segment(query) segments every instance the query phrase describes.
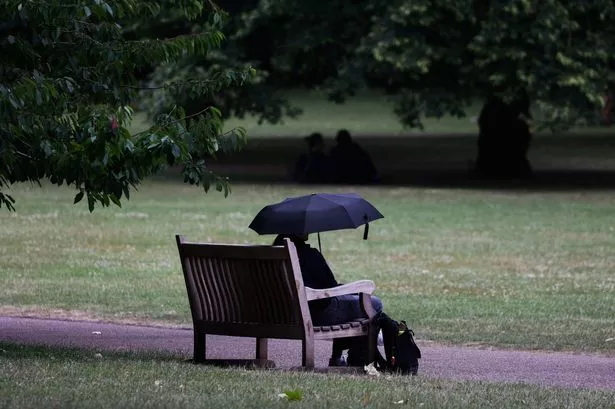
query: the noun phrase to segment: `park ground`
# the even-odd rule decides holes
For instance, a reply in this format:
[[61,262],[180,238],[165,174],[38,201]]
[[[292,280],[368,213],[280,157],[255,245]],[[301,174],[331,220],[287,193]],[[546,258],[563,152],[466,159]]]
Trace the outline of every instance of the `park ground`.
[[[323,252],[342,281],[371,278],[391,315],[411,322],[421,345],[501,351],[536,351],[611,358],[615,356],[615,259],[612,254],[615,207],[615,136],[607,129],[536,135],[530,157],[539,178],[532,182],[485,183],[468,178],[468,166],[474,156],[475,125],[470,118],[439,123],[440,131],[407,134],[392,130],[390,118],[377,114],[380,103],[348,108],[360,113],[363,121],[337,112],[337,121],[328,122],[332,107],[287,128],[256,128],[248,121],[234,122],[254,130],[249,143],[239,155],[215,161],[214,168],[231,173],[233,183],[230,197],[183,185],[172,170],[148,181],[120,208],[96,209],[92,214],[82,205],[72,205],[73,189],[24,185],[12,187],[18,211],[0,213],[0,264],[6,274],[0,275],[0,314],[7,316],[32,316],[178,327],[190,326],[190,316],[173,236],[179,232],[194,240],[240,243],[268,243],[272,237],[258,236],[246,226],[264,204],[313,191],[357,191],[376,205],[386,217],[372,224],[368,241],[361,240],[362,233],[350,230],[323,234]],[[514,408],[614,408],[614,390],[422,377],[402,379],[203,368],[184,364],[185,356],[147,352],[111,352],[101,361],[91,349],[25,346],[10,342],[1,345],[0,389],[11,391],[1,397],[2,407],[168,407],[222,407],[231,403],[236,407],[388,407],[399,400],[423,408],[491,407]],[[387,183],[379,186],[299,186],[287,183],[286,170],[303,147],[302,135],[321,130],[329,142],[338,128],[347,127],[373,156]],[[303,399],[292,403],[276,396],[286,390],[299,390]]]

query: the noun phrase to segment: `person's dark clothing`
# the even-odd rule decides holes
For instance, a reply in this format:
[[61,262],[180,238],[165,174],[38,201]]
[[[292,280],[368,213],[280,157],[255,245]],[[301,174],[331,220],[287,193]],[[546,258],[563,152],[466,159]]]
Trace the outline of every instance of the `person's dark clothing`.
[[[350,321],[364,316],[358,294],[352,294],[317,300],[313,300],[308,303],[313,324],[318,326],[327,325],[333,325]],[[325,259],[319,251],[302,240],[293,240],[297,253],[302,274],[302,278],[305,286],[315,289],[321,289],[335,287],[339,285]],[[338,359],[344,349],[348,349],[349,364],[362,365],[367,355],[367,342],[365,337],[353,337],[342,340],[334,340],[332,354],[332,361]],[[383,308],[381,300],[373,295],[371,299],[373,308],[379,313]],[[280,235],[274,240],[273,245],[282,245],[285,235]]]
[[[308,302],[311,317],[314,325],[334,325],[364,316],[360,304],[360,300],[358,294],[350,294]],[[304,242],[295,242],[304,283],[307,287],[318,289],[335,287],[339,285],[326,261],[320,252]],[[364,365],[368,351],[366,337],[353,337],[341,340],[334,340],[332,354],[333,361],[339,357],[344,349],[348,349],[348,362],[350,366]],[[383,308],[381,300],[377,297],[371,296],[372,305],[376,312],[380,312]]]
[[[301,269],[303,281],[305,286],[315,289],[331,288],[340,285],[336,280],[331,270],[326,261],[320,252],[305,242],[297,241],[295,245]],[[330,304],[331,299],[322,299],[308,302],[309,307],[312,315],[316,315]]]
[[[360,300],[358,294],[349,294],[308,302],[311,317],[314,325],[334,325],[365,316],[360,305]],[[318,289],[335,287],[339,285],[332,272],[321,253],[304,242],[295,242],[304,283],[307,287]],[[348,349],[348,365],[355,366],[366,364],[368,349],[368,344],[365,337],[353,337],[341,340],[333,340],[332,358],[336,359],[341,355],[343,350]],[[371,299],[374,310],[379,313],[383,308],[382,302],[378,297],[372,296]]]
[[329,158],[323,152],[309,152],[301,154],[295,165],[293,179],[298,182],[303,183],[328,183],[331,179],[331,173],[332,171]]
[[305,242],[298,241],[294,243],[296,248],[302,272],[303,280],[304,284],[308,287],[316,289],[332,288],[339,285],[326,261],[320,252]]
[[378,174],[376,169],[370,156],[360,145],[353,141],[347,142],[339,142],[336,146],[332,148],[330,155],[334,167],[335,181],[339,183],[362,184],[374,183],[377,180]]

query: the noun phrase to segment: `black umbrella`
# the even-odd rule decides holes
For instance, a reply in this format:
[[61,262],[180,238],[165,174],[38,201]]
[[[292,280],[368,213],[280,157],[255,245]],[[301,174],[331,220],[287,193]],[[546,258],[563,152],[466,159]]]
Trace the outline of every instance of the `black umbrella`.
[[356,193],[336,194],[321,193],[289,198],[280,202],[266,206],[259,212],[249,226],[253,230],[260,234],[292,234],[301,235],[336,230],[355,228],[365,224],[365,230],[363,238],[367,239],[369,222],[384,217],[373,205]]

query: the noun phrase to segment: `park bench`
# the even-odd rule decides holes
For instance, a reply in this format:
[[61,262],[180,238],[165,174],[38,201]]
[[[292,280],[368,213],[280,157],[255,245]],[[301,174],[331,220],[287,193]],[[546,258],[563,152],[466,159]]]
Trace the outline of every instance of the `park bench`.
[[[369,297],[376,287],[371,280],[362,280],[332,288],[315,290],[304,286],[295,245],[288,238],[282,246],[197,243],[186,241],[183,236],[177,235],[176,239],[187,290],[192,317],[194,334],[194,361],[199,363],[216,361],[206,359],[206,335],[210,334],[256,338],[256,359],[250,361],[255,365],[266,366],[268,362],[268,338],[302,340],[302,368],[314,368],[314,341],[368,335],[370,362],[375,358],[376,344],[376,329],[371,319],[375,314]],[[308,301],[341,295],[359,293],[365,318],[337,325],[327,326],[313,326],[308,307]]]

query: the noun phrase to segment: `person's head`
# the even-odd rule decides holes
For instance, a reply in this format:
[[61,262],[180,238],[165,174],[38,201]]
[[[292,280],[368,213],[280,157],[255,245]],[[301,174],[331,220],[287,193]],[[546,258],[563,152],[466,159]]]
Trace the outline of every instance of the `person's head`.
[[304,242],[308,240],[309,236],[308,234],[299,235],[293,234],[281,234],[277,235],[272,244],[272,245],[276,246],[280,246],[284,244],[284,239],[286,238],[290,239],[293,243],[302,242]]
[[352,140],[351,136],[348,130],[344,129],[342,129],[338,131],[336,138],[337,143],[340,144],[349,144]]
[[324,139],[322,134],[317,132],[315,132],[306,137],[305,140],[306,141],[308,145],[308,149],[312,152],[316,152],[323,151],[324,149]]

